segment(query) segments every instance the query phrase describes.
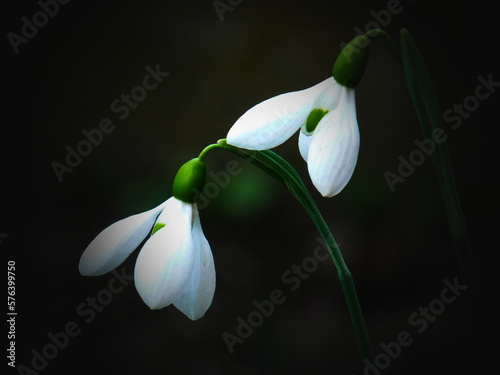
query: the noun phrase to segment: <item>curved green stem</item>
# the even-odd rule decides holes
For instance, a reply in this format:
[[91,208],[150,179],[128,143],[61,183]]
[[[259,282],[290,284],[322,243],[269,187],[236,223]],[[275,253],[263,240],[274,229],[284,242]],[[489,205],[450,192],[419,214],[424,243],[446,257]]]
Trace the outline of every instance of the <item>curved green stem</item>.
[[213,149],[219,148],[222,146],[218,143],[214,144],[211,144],[205,147],[200,153],[198,157],[202,162],[207,153]]
[[336,267],[341,285],[347,304],[359,350],[362,359],[372,361],[373,355],[371,346],[365,322],[355,287],[353,278],[343,258],[340,250],[329,228],[299,175],[291,165],[285,160],[275,153],[269,150],[261,151],[251,151],[242,149],[229,145],[223,140],[219,140],[216,144],[208,145],[200,154],[200,158],[204,157],[209,151],[216,148],[220,148],[233,153],[241,157],[254,161],[258,167],[269,173],[279,181],[285,185],[296,199],[304,206],[317,228],[324,241]]
[[371,38],[378,37],[376,36],[382,35],[382,36],[385,40],[391,47],[394,53],[399,60],[402,61],[401,53],[400,52],[393,38],[385,31],[381,29],[372,29],[374,30],[370,30],[364,35],[366,35]]

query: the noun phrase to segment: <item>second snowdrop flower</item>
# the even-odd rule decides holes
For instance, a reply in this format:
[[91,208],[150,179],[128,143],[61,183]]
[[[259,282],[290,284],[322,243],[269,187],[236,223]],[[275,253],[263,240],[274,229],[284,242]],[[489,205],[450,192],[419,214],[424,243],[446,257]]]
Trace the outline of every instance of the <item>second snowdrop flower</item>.
[[[283,143],[300,129],[299,142],[300,153],[307,163],[310,176],[314,185],[323,196],[330,197],[339,193],[349,181],[354,171],[359,150],[359,132],[356,114],[354,88],[358,83],[364,71],[368,57],[368,47],[363,35],[356,38],[343,49],[333,68],[333,76],[308,89],[282,94],[259,103],[240,117],[230,129],[227,136],[227,142],[237,147],[254,150],[263,150],[273,148]],[[362,44],[364,48],[358,48]]]

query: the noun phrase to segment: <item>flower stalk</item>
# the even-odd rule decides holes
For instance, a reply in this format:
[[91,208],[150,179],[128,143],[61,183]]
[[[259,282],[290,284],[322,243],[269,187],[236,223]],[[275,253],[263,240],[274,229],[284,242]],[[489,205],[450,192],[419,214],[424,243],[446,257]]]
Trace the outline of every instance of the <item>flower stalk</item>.
[[338,245],[335,240],[329,228],[304,183],[296,171],[288,162],[272,151],[268,150],[260,151],[251,151],[238,148],[228,144],[223,139],[214,144],[207,146],[201,153],[199,157],[201,159],[206,155],[208,151],[218,148],[223,149],[246,159],[251,158],[255,165],[267,172],[281,183],[285,185],[291,193],[304,207],[316,226],[325,243],[335,265],[337,270],[341,286],[345,297],[352,323],[360,355],[362,360],[372,361],[373,354],[365,322],[352,275],[347,266],[344,260]]

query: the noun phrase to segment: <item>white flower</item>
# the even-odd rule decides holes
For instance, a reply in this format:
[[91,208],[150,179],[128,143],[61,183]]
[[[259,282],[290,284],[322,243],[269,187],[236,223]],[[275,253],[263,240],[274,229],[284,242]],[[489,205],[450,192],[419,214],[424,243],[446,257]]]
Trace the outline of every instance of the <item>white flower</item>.
[[100,275],[110,271],[122,263],[135,248],[152,232],[151,237],[146,241],[137,258],[134,274],[136,287],[143,301],[152,309],[160,309],[173,303],[176,307],[192,320],[200,319],[210,306],[215,292],[215,267],[212,252],[202,230],[196,205],[172,197],[154,209],[121,220],[111,225],[100,233],[89,245],[82,255],[79,264],[81,275],[92,276]]
[[316,85],[304,90],[286,93],[266,100],[253,107],[241,116],[230,129],[227,136],[227,143],[240,148],[255,150],[267,150],[282,144],[300,129],[299,144],[300,153],[308,165],[308,170],[313,184],[323,196],[330,197],[339,193],[349,181],[354,171],[359,150],[359,131],[356,116],[354,89],[341,85],[331,77]]

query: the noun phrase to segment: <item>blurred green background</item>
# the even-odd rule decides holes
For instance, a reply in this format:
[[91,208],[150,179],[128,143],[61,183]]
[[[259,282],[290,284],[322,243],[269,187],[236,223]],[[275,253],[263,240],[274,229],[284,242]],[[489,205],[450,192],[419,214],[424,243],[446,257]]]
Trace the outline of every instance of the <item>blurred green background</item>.
[[[325,260],[293,291],[282,280],[284,273],[313,255],[318,234],[302,208],[283,187],[249,163],[222,151],[210,153],[206,161],[209,173],[224,170],[231,160],[237,160],[243,169],[200,212],[203,229],[211,245],[217,268],[217,287],[213,304],[203,319],[192,323],[173,307],[151,312],[141,301],[132,282],[87,324],[76,308],[108,286],[113,274],[89,279],[78,275],[78,258],[94,236],[114,221],[157,205],[170,196],[173,176],[182,163],[197,155],[207,145],[224,137],[235,120],[254,104],[280,93],[306,88],[328,77],[342,42],[348,42],[374,19],[374,13],[387,9],[388,1],[244,1],[234,6],[220,18],[212,2],[127,1],[96,3],[71,2],[60,6],[58,13],[15,53],[6,36],[3,42],[6,115],[2,133],[2,219],[0,251],[17,264],[17,363],[30,366],[34,349],[40,351],[50,342],[46,334],[61,332],[68,321],[76,322],[81,331],[43,370],[43,374],[282,374],[362,374],[348,314],[333,265]],[[454,170],[480,273],[482,319],[479,326],[469,327],[465,296],[459,298],[420,334],[408,323],[409,316],[441,295],[444,279],[453,280],[459,273],[442,200],[430,157],[392,193],[384,178],[384,171],[397,172],[399,154],[407,157],[422,136],[405,85],[402,69],[390,48],[380,39],[374,41],[365,77],[355,91],[361,138],[359,161],[352,180],[339,196],[322,200],[311,185],[305,165],[298,152],[296,136],[275,150],[297,168],[311,191],[340,246],[355,279],[376,355],[402,331],[410,331],[414,340],[382,373],[387,374],[474,374],[492,357],[474,333],[488,338],[493,300],[498,296],[491,257],[497,246],[491,242],[498,221],[494,216],[496,176],[494,125],[499,93],[494,93],[455,130],[447,129]],[[499,79],[494,13],[489,3],[457,1],[451,6],[401,0],[399,14],[393,14],[385,29],[398,41],[401,27],[409,28],[428,63],[443,111],[473,94],[480,76]],[[275,288],[283,291],[287,300],[230,354],[222,336],[226,332],[236,335],[237,317],[245,319],[255,308],[252,302],[267,299]],[[115,128],[59,183],[51,165],[55,161],[65,163],[68,146],[75,148],[85,137],[81,131],[96,129],[103,118],[112,119]],[[122,120],[112,109],[112,102],[141,84],[147,66],[158,67],[169,75]],[[3,34],[21,33],[22,17],[32,18],[40,8],[35,1],[10,4],[4,13]],[[127,274],[132,274],[136,252],[123,264]]]

